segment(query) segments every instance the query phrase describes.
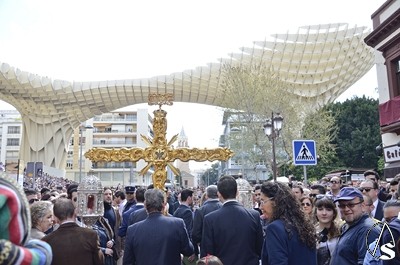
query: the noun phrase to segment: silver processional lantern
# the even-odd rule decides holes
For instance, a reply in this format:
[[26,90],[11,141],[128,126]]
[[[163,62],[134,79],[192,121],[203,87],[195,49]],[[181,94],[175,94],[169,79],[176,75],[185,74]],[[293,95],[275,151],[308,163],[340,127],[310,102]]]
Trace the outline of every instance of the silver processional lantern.
[[77,214],[82,220],[84,224],[90,227],[98,220],[98,217],[104,215],[104,210],[103,199],[104,201],[103,188],[100,179],[93,175],[90,175],[83,178],[77,189]]
[[245,208],[252,209],[253,207],[253,202],[252,191],[253,189],[247,180],[244,179],[240,177],[237,179],[236,179],[238,191],[238,200]]

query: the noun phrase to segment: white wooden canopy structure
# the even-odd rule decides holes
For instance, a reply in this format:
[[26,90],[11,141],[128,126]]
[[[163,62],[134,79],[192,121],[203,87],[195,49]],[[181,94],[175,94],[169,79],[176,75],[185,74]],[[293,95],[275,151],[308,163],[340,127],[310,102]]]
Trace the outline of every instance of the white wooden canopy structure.
[[45,165],[61,169],[65,168],[67,146],[74,129],[83,122],[99,114],[127,106],[147,102],[149,93],[173,93],[175,102],[187,102],[221,106],[217,97],[222,91],[220,84],[223,77],[222,70],[224,64],[237,65],[247,65],[257,60],[263,61],[266,65],[270,65],[292,89],[290,93],[300,100],[305,100],[311,105],[323,105],[333,101],[370,70],[373,65],[373,50],[362,41],[370,32],[364,27],[349,27],[347,23],[299,27],[298,32],[272,35],[272,40],[255,41],[253,47],[242,47],[240,53],[233,53],[227,58],[221,58],[219,63],[212,63],[189,70],[164,76],[157,76],[145,79],[113,80],[93,82],[70,82],[63,80],[54,80],[25,72],[0,61],[0,99],[12,105],[21,113],[24,127],[20,156],[24,161],[42,161]]

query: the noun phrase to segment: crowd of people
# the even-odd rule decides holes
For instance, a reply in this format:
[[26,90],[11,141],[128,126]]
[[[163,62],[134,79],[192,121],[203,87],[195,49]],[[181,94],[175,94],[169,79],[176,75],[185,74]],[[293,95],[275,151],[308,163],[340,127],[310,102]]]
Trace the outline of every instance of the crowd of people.
[[252,196],[253,208],[245,208],[238,199],[238,184],[233,176],[222,176],[215,185],[194,189],[154,189],[152,185],[145,187],[128,186],[115,188],[105,187],[103,191],[104,214],[96,219],[93,225],[87,226],[77,212],[78,184],[70,182],[60,183],[48,179],[39,183],[52,183],[48,186],[40,185],[40,191],[28,185],[23,191],[3,173],[0,184],[0,220],[0,264],[97,264],[101,265],[162,264],[175,265],[188,264],[271,265],[275,264],[302,265],[400,264],[399,245],[400,229],[398,191],[399,174],[389,183],[384,183],[375,171],[365,171],[365,180],[345,183],[339,175],[308,185],[293,181],[286,183],[268,181],[254,186]]

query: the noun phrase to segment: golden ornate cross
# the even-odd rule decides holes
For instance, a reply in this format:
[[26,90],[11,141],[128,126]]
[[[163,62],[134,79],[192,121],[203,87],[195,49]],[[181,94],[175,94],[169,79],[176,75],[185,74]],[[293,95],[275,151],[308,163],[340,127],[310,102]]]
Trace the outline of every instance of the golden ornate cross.
[[154,111],[153,127],[154,135],[153,140],[141,134],[141,139],[150,146],[144,149],[140,148],[124,148],[116,149],[94,148],[85,153],[85,157],[89,159],[93,162],[98,162],[102,161],[109,162],[135,162],[144,159],[148,164],[139,172],[143,176],[153,165],[154,171],[152,178],[154,187],[163,190],[167,177],[167,172],[166,167],[168,166],[175,175],[179,175],[179,171],[172,163],[177,159],[185,162],[190,160],[199,161],[203,161],[228,160],[234,153],[228,148],[203,149],[193,148],[194,149],[182,148],[175,149],[172,145],[178,138],[178,134],[173,136],[171,140],[167,143],[166,135],[167,127],[167,123],[166,116],[167,112],[161,109],[162,105],[172,105],[173,94],[149,94],[149,105],[159,105],[159,109]]

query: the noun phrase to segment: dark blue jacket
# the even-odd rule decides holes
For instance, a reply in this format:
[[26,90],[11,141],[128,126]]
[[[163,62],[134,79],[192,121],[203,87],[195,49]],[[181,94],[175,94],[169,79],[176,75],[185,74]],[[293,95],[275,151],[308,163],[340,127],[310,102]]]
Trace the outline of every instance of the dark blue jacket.
[[385,202],[382,201],[378,199],[378,202],[375,213],[374,218],[380,221],[382,221],[383,217],[383,207],[385,203]]
[[181,204],[175,211],[173,214],[174,217],[177,217],[183,219],[185,223],[187,231],[188,231],[190,238],[191,236],[191,235],[193,224],[193,213],[189,206],[182,204]]
[[118,236],[123,237],[127,236],[126,235],[126,232],[129,225],[129,222],[130,214],[140,209],[143,209],[144,207],[145,206],[141,204],[141,205],[134,204],[131,208],[123,213],[122,222],[120,227],[119,228],[118,232]]
[[204,204],[194,212],[194,216],[192,234],[192,239],[194,244],[200,244],[201,242],[202,231],[204,216],[211,212],[212,212],[222,207],[222,203],[217,199],[207,199]]
[[217,256],[221,260],[223,264],[232,265],[259,265],[259,260],[261,256],[261,252],[263,241],[263,236],[259,213],[252,209],[247,209],[241,204],[237,200],[225,202],[221,208],[208,214],[204,217],[203,230],[201,244],[201,258],[209,254]]
[[[192,237],[193,219],[193,213],[190,207],[186,205],[182,204],[180,204],[178,208],[175,211],[173,216],[179,218],[183,219],[184,222],[190,239],[192,242],[193,243]],[[195,247],[195,254],[197,255],[199,254],[197,244]]]
[[[317,265],[316,248],[311,249],[302,242],[300,241],[298,233],[293,227],[291,230],[291,235],[286,231],[282,220],[275,220],[268,224],[266,231],[266,235],[263,246],[262,255],[262,265]],[[337,265],[341,265],[343,264],[337,263]]]
[[[331,264],[334,265],[338,264],[343,265],[354,265],[363,264],[364,259],[367,251],[367,245],[371,244],[375,239],[379,237],[380,230],[377,227],[373,228],[375,222],[368,215],[364,214],[361,218],[350,226],[346,224],[342,227],[342,232],[335,249],[333,254],[331,256]],[[365,241],[368,237],[368,242]]]
[[189,239],[189,237],[183,220],[175,217],[165,216],[160,212],[154,212],[149,214],[145,220],[134,224],[128,227],[125,244],[125,249],[123,259],[123,265],[181,265],[181,254],[185,256],[191,256],[194,252],[193,246]]
[[140,209],[131,213],[129,217],[129,221],[128,226],[129,226],[140,221],[142,221],[146,219],[148,215],[146,210],[147,209],[143,208],[141,209]]

